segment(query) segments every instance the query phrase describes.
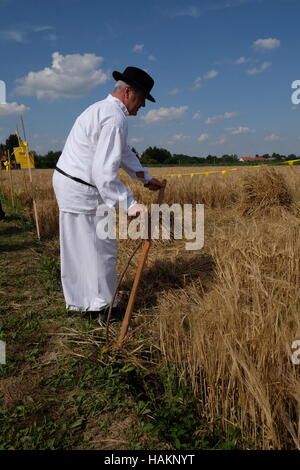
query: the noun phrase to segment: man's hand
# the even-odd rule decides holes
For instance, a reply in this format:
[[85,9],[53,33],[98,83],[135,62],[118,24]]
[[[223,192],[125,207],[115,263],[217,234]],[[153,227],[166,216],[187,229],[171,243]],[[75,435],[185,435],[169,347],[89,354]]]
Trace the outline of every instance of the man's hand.
[[128,209],[127,213],[129,217],[137,218],[139,215],[143,215],[146,211],[147,213],[147,208],[145,205],[136,203]]
[[148,183],[144,184],[144,187],[148,188],[150,190],[155,191],[160,189],[165,186],[165,185],[158,180],[154,178],[152,178]]

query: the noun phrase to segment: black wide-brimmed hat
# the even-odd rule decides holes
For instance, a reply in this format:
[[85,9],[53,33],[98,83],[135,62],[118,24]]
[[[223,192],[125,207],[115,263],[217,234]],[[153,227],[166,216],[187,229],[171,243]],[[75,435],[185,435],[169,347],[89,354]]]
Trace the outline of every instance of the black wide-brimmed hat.
[[143,70],[136,67],[130,67],[130,66],[125,69],[123,73],[117,72],[119,71],[114,71],[112,74],[115,80],[121,80],[130,85],[132,85],[141,90],[145,93],[145,98],[155,103],[155,99],[149,94],[154,84],[154,80]]

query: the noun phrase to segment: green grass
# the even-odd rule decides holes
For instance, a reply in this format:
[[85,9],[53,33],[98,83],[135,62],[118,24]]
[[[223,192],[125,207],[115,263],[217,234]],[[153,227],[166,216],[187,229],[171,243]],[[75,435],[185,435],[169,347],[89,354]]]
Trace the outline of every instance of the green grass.
[[155,367],[142,368],[124,355],[100,354],[104,343],[105,331],[96,334],[97,344],[66,341],[65,331],[77,332],[84,338],[90,337],[97,326],[94,321],[76,312],[71,314],[66,312],[60,285],[59,262],[50,242],[39,242],[32,232],[33,227],[19,210],[12,210],[2,194],[1,199],[8,217],[6,222],[0,222],[0,273],[0,338],[7,343],[7,364],[0,366],[0,399],[3,404],[0,410],[0,450],[109,449],[231,449],[238,448],[239,435],[234,429],[228,440],[219,429],[210,429],[205,420],[198,417],[195,400],[188,388],[180,386],[174,370],[165,366],[157,354]]

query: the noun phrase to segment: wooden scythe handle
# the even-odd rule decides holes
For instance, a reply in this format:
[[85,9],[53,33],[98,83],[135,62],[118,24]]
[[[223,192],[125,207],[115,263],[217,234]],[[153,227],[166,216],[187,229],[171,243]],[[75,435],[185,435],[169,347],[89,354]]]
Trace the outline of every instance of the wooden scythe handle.
[[[119,336],[116,347],[119,348],[122,346],[125,337],[127,333],[133,309],[138,289],[139,283],[141,279],[144,267],[151,244],[151,219],[149,214],[148,226],[149,228],[149,238],[144,241],[143,246],[141,257],[137,269],[132,288],[126,310],[125,315],[123,319]],[[162,180],[163,186],[159,191],[157,204],[161,204],[163,199],[166,185],[166,180]]]

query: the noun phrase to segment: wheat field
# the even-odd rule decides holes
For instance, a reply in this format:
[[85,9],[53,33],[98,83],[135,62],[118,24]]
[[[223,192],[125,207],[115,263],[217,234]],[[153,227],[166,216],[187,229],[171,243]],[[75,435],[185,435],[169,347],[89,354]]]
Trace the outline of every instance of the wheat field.
[[[198,413],[207,419],[211,426],[220,426],[229,433],[232,428],[240,430],[244,448],[269,449],[300,449],[300,366],[292,362],[292,343],[300,338],[299,256],[300,252],[299,227],[300,217],[300,167],[291,168],[281,167],[242,168],[227,175],[168,177],[164,203],[203,203],[205,208],[205,246],[199,251],[186,251],[183,240],[156,241],[151,248],[144,277],[142,298],[138,302],[137,309],[152,341],[160,349],[163,360],[175,366],[180,380],[191,387],[197,400]],[[42,239],[50,239],[58,245],[58,211],[51,184],[52,170],[33,170],[33,179]],[[13,202],[23,207],[32,218],[32,195],[28,175],[23,171],[12,171]],[[139,183],[122,173],[121,178],[134,193],[137,200],[146,204],[155,203],[155,194],[147,190]],[[153,177],[162,178],[162,174],[196,172],[195,168],[150,168]],[[136,241],[123,239],[119,245],[119,267],[123,265]],[[6,172],[0,171],[0,187],[11,199],[10,178]]]

